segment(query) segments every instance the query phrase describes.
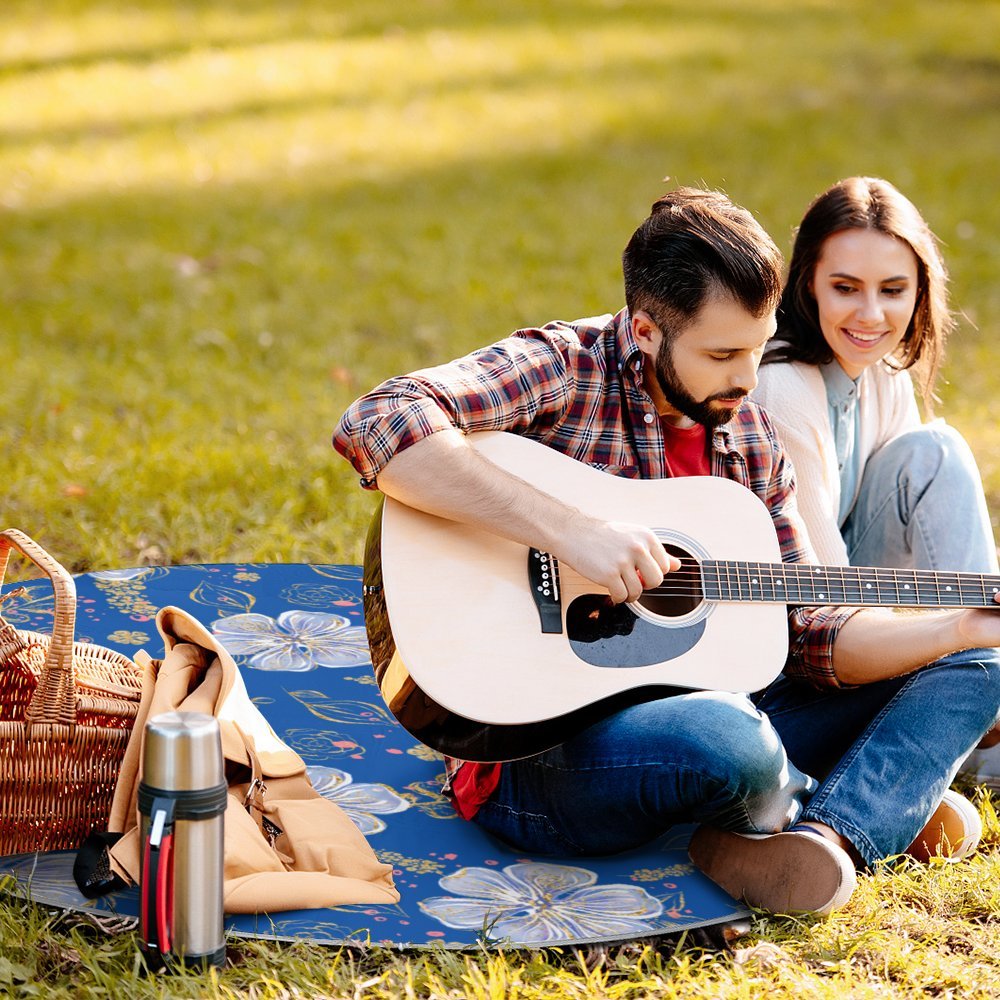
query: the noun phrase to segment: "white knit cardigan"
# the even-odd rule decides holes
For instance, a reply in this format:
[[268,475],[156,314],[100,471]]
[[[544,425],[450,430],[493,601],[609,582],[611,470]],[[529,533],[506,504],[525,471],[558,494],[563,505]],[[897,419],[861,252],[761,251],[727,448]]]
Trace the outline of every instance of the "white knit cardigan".
[[[832,565],[848,565],[848,554],[838,526],[841,490],[834,438],[830,422],[825,383],[818,366],[797,362],[761,365],[758,373],[759,383],[752,396],[769,413],[795,469],[799,510],[805,523],[814,549],[821,563]],[[880,363],[864,371],[858,383],[859,469],[862,474],[868,458],[887,441],[901,433],[919,426],[921,422],[912,382],[907,372],[893,372]]]

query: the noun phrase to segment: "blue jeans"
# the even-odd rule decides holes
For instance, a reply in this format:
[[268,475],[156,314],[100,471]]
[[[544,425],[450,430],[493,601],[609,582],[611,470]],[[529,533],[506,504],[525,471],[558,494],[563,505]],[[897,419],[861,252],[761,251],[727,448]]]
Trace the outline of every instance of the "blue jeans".
[[524,850],[537,854],[612,854],[649,841],[676,824],[698,821],[747,832],[778,832],[800,815],[803,799],[818,785],[792,765],[772,725],[745,695],[713,692],[684,692],[626,709],[592,726],[565,743],[539,755],[503,765],[499,787],[475,817],[480,825]]
[[781,677],[756,697],[716,692],[682,693],[626,709],[543,754],[504,765],[499,786],[475,818],[480,826],[528,853],[568,855],[617,853],[646,843],[680,823],[699,822],[747,833],[776,832],[800,818],[822,821],[848,838],[868,865],[906,849],[929,818],[964,757],[990,727],[1000,704],[1000,657],[996,650],[974,650],[955,654],[904,677],[848,689],[819,689]]
[[821,781],[818,789],[807,801],[801,818],[825,823],[849,840],[867,864],[904,852],[921,830],[955,776],[961,762],[992,725],[1000,705],[1000,650],[976,649],[955,653],[915,672],[900,677],[845,689],[820,689],[782,676],[753,700],[767,714],[793,762]]
[[959,433],[942,422],[935,422],[896,437],[872,455],[866,464],[856,502],[841,530],[852,565],[955,571],[994,574],[998,572],[997,554],[979,472],[970,449]]
[[[939,421],[899,436],[868,458],[855,505],[841,529],[852,565],[998,574],[996,547],[978,469],[969,447],[958,432]],[[1000,746],[985,750],[974,750],[960,768],[970,778],[1000,785]]]

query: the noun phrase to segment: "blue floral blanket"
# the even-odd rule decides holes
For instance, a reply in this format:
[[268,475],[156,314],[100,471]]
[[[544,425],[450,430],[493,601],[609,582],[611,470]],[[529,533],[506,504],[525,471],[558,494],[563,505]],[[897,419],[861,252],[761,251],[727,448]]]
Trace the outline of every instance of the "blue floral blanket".
[[[78,577],[77,638],[134,654],[142,647],[156,659],[164,652],[152,619],[162,605],[183,607],[210,628],[237,660],[250,694],[279,735],[304,758],[316,789],[343,808],[367,837],[380,859],[393,865],[401,900],[397,905],[366,905],[226,918],[231,935],[414,947],[436,945],[459,949],[491,944],[538,947],[640,939],[743,918],[749,912],[691,867],[685,848],[689,830],[677,831],[640,850],[612,857],[565,860],[522,856],[456,816],[442,793],[439,755],[414,741],[385,708],[372,675],[363,622],[360,567],[346,565],[292,564],[229,564],[146,568],[89,573]],[[0,858],[0,875],[10,874],[38,903],[135,917],[138,897],[134,889],[89,901],[77,892],[72,877],[72,852]],[[49,581],[39,579],[4,604],[4,616],[19,628],[49,633],[55,608]]]

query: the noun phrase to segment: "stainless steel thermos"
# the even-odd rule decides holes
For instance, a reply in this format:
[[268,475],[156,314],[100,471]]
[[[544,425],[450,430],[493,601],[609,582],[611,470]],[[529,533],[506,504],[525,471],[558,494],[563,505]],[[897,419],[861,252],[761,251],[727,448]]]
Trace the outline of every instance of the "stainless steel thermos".
[[149,967],[222,965],[225,957],[223,918],[223,827],[227,793],[218,720],[207,714],[175,711],[154,716],[146,723],[142,775],[137,798],[141,820],[140,945]]

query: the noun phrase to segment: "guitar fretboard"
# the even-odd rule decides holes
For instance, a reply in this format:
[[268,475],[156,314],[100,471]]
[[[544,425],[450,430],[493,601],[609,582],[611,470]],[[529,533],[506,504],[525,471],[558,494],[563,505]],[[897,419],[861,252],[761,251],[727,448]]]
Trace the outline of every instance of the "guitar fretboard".
[[994,599],[1000,588],[1000,576],[965,573],[842,566],[823,566],[707,560],[701,563],[702,588],[705,599],[720,601],[749,601],[809,605],[825,605],[918,607],[980,607],[999,608]]

